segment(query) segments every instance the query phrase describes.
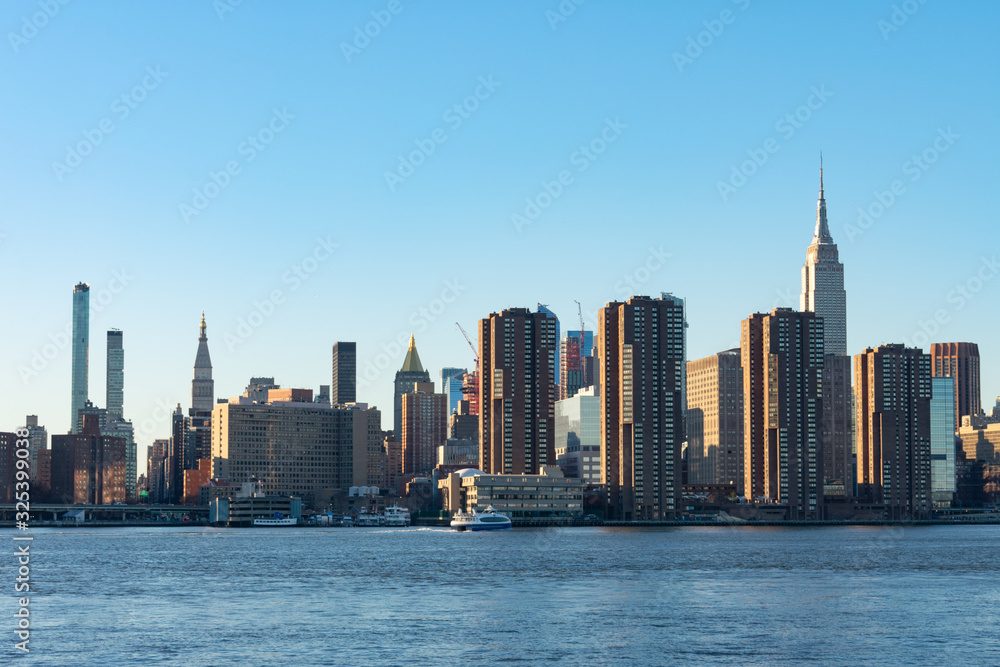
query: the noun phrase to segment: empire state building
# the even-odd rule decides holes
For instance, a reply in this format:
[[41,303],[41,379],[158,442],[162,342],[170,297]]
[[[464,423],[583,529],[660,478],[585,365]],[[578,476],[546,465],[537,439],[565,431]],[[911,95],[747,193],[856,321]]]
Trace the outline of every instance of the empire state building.
[[824,354],[846,355],[846,292],[844,288],[844,268],[839,259],[838,247],[833,240],[828,226],[826,204],[824,194],[822,161],[821,159],[819,197],[817,207],[817,218],[813,240],[807,251],[807,262],[802,268],[802,292],[800,296],[800,311],[814,312],[824,318]]
[[821,459],[824,496],[854,495],[854,479],[855,467],[852,448],[853,422],[851,375],[852,359],[847,353],[846,328],[846,292],[844,288],[844,269],[829,229],[823,183],[822,157],[820,171],[820,187],[814,236],[808,249],[806,262],[802,269],[802,292],[800,298],[800,310],[814,312],[824,319],[824,361],[822,375],[822,424]]

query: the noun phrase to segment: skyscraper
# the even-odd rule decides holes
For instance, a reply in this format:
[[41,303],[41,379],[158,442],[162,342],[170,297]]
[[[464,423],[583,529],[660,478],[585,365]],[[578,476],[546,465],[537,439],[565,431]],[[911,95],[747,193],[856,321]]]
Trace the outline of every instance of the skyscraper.
[[558,386],[561,381],[561,375],[560,362],[558,348],[558,343],[560,339],[560,323],[557,315],[544,304],[538,303],[537,308],[537,312],[544,314],[555,322],[555,326],[556,346],[553,351],[554,361],[554,383]]
[[207,340],[205,316],[203,312],[199,327],[200,331],[193,375],[191,407],[192,411],[204,411],[209,413],[213,410],[215,401],[214,394],[214,381],[212,377],[212,365]]
[[[593,331],[585,330],[583,333],[583,346],[581,352],[581,387],[589,387],[595,385],[594,372],[594,359],[593,352],[594,344]],[[578,330],[570,330],[566,332],[566,338],[575,338],[579,339],[581,332]]]
[[823,490],[822,449],[822,385],[824,320],[810,312],[797,312],[787,308],[776,308],[769,314],[757,312],[741,323],[741,363],[743,370],[744,412],[744,494],[750,501],[786,503],[790,519],[822,519]]
[[846,292],[844,288],[844,266],[839,260],[838,247],[833,241],[828,224],[821,158],[820,185],[814,236],[807,252],[807,260],[802,269],[802,292],[800,296],[800,310],[815,313],[824,319],[823,353],[825,357],[822,374],[823,391],[822,440],[824,483],[830,493],[851,495],[853,491],[854,467],[852,448],[852,421],[851,360],[847,353],[846,328]]
[[171,417],[171,432],[168,455],[166,462],[166,482],[168,502],[179,503],[183,493],[183,473],[194,456],[186,450],[190,440],[187,434],[188,422],[183,413],[182,406],[178,403]]
[[583,385],[583,359],[581,351],[581,341],[579,336],[573,337],[567,336],[560,341],[560,352],[561,382],[559,386],[559,400],[565,400],[574,396]]
[[107,332],[106,405],[109,419],[116,418],[121,418],[123,413],[124,365],[123,336],[121,330],[112,329]]
[[448,395],[448,413],[449,415],[457,409],[459,403],[463,398],[462,390],[464,377],[467,371],[465,368],[446,367],[441,370],[441,393]]
[[567,477],[584,479],[593,484],[600,484],[602,471],[600,415],[600,398],[595,395],[593,388],[582,388],[572,397],[555,402],[555,412],[554,425],[555,430],[554,447],[557,463]]
[[80,433],[82,428],[82,421],[79,415],[79,410],[83,408],[88,398],[89,330],[89,285],[85,283],[76,284],[73,291],[72,348],[71,407],[70,433]]
[[821,159],[819,196],[817,206],[817,216],[813,240],[807,251],[807,260],[802,269],[802,293],[800,297],[800,311],[813,312],[824,319],[824,354],[847,355],[846,330],[846,296],[843,266],[840,262],[838,249],[831,236],[828,224],[823,182],[823,172]]
[[106,400],[107,404],[105,422],[101,428],[101,435],[121,438],[125,441],[126,467],[124,480],[126,489],[126,500],[133,503],[136,499],[136,478],[137,470],[136,449],[134,441],[134,429],[132,423],[123,417],[124,389],[124,363],[123,332],[117,329],[112,329],[107,332]]
[[510,308],[479,321],[478,348],[480,360],[479,402],[480,418],[480,469],[489,474],[539,474],[541,466],[556,464],[553,442],[554,426],[556,341],[556,319],[544,312],[531,313],[527,308]]
[[907,348],[898,343],[868,349],[854,357],[856,382],[858,475],[859,495],[868,501],[885,505],[885,519],[927,518],[931,507],[931,428],[930,409],[932,393],[930,356],[918,348]]
[[743,489],[743,370],[741,366],[740,350],[736,348],[687,363],[687,436],[688,482],[694,484],[734,484],[739,494]]
[[955,397],[955,379],[951,377],[931,377],[932,393],[930,407],[931,471],[931,483],[932,505],[936,508],[950,508],[953,501],[956,488],[955,456],[956,452]]
[[46,428],[38,424],[38,419],[37,415],[27,415],[25,426],[21,427],[28,432],[27,438],[29,441],[29,471],[30,479],[33,484],[36,482],[38,473],[38,457],[40,451],[48,449],[48,436]]
[[393,434],[396,442],[401,442],[402,435],[402,395],[411,391],[415,382],[430,383],[429,372],[424,369],[415,345],[415,339],[411,333],[408,350],[402,366],[395,376],[394,385],[394,427]]
[[193,372],[191,406],[188,411],[188,417],[177,424],[184,430],[183,463],[179,482],[183,488],[184,471],[198,469],[198,460],[211,458],[211,418],[215,403],[213,371],[207,340],[207,327],[203,311],[199,331],[199,340]]
[[356,355],[356,342],[347,342],[339,341],[333,344],[332,365],[332,381],[331,404],[340,405],[356,402],[356,370],[357,366]]
[[959,343],[934,343],[931,347],[932,374],[936,377],[954,377],[956,382],[956,429],[962,425],[962,417],[973,415],[977,416],[982,412],[980,378],[980,357],[977,343]]
[[597,376],[600,381],[602,480],[606,490],[607,516],[618,520],[675,518],[681,493],[681,447],[684,435],[683,407],[685,321],[683,300],[668,294],[659,297],[635,296],[624,302],[612,302],[600,311],[596,354]]
[[401,403],[403,416],[401,437],[402,449],[402,474],[429,474],[435,466],[438,448],[447,442],[448,398],[445,394],[435,394],[433,383],[423,383],[417,382],[411,387],[411,391],[403,394]]

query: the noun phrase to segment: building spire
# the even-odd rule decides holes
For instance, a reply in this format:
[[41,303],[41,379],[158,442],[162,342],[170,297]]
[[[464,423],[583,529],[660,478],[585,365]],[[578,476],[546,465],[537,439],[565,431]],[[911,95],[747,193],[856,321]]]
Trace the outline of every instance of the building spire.
[[214,402],[214,382],[212,378],[212,365],[207,340],[205,316],[203,311],[202,318],[199,326],[200,332],[192,382],[192,401],[191,406],[193,410],[210,412],[213,408]]
[[404,360],[403,367],[399,370],[402,372],[424,372],[415,344],[415,340],[413,334],[411,333],[408,350]]
[[826,205],[824,191],[823,176],[822,151],[820,157],[820,183],[819,196],[817,206],[817,217],[813,243],[834,243],[828,227]]

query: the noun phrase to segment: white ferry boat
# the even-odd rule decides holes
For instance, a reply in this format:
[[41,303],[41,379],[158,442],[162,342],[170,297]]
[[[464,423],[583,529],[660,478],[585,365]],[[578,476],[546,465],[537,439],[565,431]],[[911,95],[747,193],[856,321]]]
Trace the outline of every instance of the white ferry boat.
[[390,507],[386,507],[384,515],[385,521],[385,525],[390,527],[411,526],[411,519],[408,509],[394,505]]
[[355,519],[354,525],[358,527],[375,527],[379,526],[379,515],[375,513],[360,512]]
[[285,517],[283,514],[276,512],[273,518],[255,518],[252,524],[256,527],[266,527],[289,526],[293,526],[297,525],[297,519],[293,517]]
[[459,511],[452,519],[450,526],[457,531],[508,530],[512,528],[511,520],[502,513],[495,511],[493,507],[489,505],[483,513],[472,510],[469,514]]

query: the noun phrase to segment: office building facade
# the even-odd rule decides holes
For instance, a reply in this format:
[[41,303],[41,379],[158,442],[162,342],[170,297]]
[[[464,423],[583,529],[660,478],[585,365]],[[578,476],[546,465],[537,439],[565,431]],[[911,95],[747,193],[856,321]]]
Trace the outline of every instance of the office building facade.
[[411,391],[402,395],[402,408],[403,418],[402,431],[403,475],[415,474],[424,475],[429,474],[436,465],[438,449],[447,441],[448,410],[448,395],[434,393],[434,383],[414,383]]
[[510,308],[490,315],[479,322],[478,340],[480,361],[479,403],[480,431],[480,465],[483,471],[492,474],[536,474],[542,466],[556,463],[553,443],[554,425],[554,406],[556,395],[555,371],[557,338],[557,319],[545,312],[531,312],[525,308]]
[[659,297],[635,296],[624,302],[611,302],[599,312],[599,320],[596,359],[601,406],[602,479],[606,493],[607,517],[625,520],[676,518],[682,485],[681,450],[684,435],[685,321],[683,300],[665,293]]
[[891,344],[868,349],[855,356],[855,384],[857,415],[858,489],[860,497],[872,503],[885,504],[885,519],[927,518],[931,508],[931,358],[920,349]]
[[349,342],[339,341],[333,344],[332,357],[332,380],[330,402],[335,405],[357,402],[356,390],[357,384],[357,349],[356,342]]
[[395,376],[394,383],[394,414],[393,433],[397,441],[401,441],[402,425],[402,396],[411,391],[414,384],[418,382],[425,383],[431,382],[429,372],[424,369],[417,351],[414,338],[411,333],[408,349],[402,366]]
[[[594,393],[593,388],[586,388],[578,391],[573,397],[561,400],[556,402],[554,424],[555,432],[554,447],[557,465],[562,469],[566,477],[583,479],[591,484],[600,484],[602,471],[600,415],[601,408],[600,399]],[[564,379],[566,374],[564,366]]]
[[754,313],[741,324],[741,365],[743,369],[744,413],[744,496],[752,502],[785,504],[791,519],[822,519],[823,503],[822,439],[822,385],[824,320],[811,312],[797,312],[787,308],[777,308],[768,313]]
[[687,363],[687,464],[689,484],[732,484],[741,495],[743,490],[743,373],[740,350],[736,348]]
[[931,377],[930,426],[931,450],[931,484],[932,504],[934,508],[948,508],[952,505],[956,491],[956,473],[955,469],[956,437],[955,412],[956,390],[955,378],[950,377]]
[[978,416],[982,413],[981,394],[980,363],[979,349],[977,343],[960,342],[958,343],[935,343],[931,345],[932,374],[936,377],[954,377],[956,384],[956,427],[963,426],[963,416]]

